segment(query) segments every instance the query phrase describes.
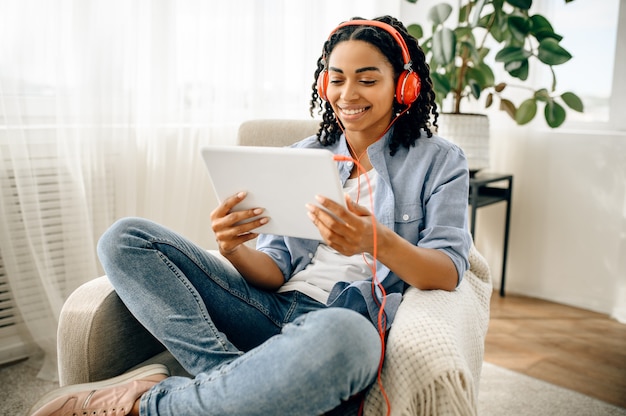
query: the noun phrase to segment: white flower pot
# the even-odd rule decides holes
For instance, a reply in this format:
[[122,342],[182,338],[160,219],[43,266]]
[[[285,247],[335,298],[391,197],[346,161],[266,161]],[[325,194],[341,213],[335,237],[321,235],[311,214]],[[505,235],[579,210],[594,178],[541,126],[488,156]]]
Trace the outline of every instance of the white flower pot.
[[438,119],[438,135],[456,144],[463,149],[468,161],[468,165],[471,175],[475,174],[477,171],[489,168],[490,164],[490,143],[489,120],[487,115],[479,114],[461,114],[441,113]]

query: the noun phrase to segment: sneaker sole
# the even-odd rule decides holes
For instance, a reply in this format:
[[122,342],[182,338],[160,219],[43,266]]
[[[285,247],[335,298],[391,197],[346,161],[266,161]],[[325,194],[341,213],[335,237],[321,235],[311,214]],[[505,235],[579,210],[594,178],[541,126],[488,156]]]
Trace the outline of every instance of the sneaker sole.
[[37,410],[42,407],[47,403],[61,396],[81,392],[87,390],[94,390],[118,385],[126,383],[130,381],[141,379],[154,375],[162,374],[168,376],[170,375],[168,368],[161,364],[151,364],[109,379],[100,381],[66,386],[52,391],[46,394],[31,407],[26,416],[33,414]]

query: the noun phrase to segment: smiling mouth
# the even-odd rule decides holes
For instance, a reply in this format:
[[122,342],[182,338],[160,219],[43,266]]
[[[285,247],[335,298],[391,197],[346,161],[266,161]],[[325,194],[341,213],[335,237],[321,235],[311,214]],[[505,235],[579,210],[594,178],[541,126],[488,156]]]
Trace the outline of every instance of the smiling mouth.
[[356,115],[361,113],[367,110],[369,108],[367,107],[362,107],[364,108],[354,109],[347,109],[341,108],[341,110],[344,114],[349,115]]

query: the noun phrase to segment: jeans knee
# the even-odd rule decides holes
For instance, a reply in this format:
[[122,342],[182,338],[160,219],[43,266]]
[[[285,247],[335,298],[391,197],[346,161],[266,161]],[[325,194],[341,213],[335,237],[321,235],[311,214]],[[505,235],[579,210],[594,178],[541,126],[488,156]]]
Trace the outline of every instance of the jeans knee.
[[326,339],[328,343],[325,347],[334,352],[328,357],[335,362],[328,365],[339,365],[349,368],[358,368],[374,374],[377,369],[382,348],[379,335],[375,327],[367,318],[352,310],[343,308],[329,308],[319,312],[321,318],[325,321],[324,325],[327,329]]
[[109,227],[100,237],[97,244],[97,250],[98,256],[103,263],[107,259],[109,259],[117,257],[123,245],[128,245],[133,239],[127,238],[133,233],[132,230],[136,230],[145,229],[145,226],[148,220],[134,217],[126,217],[118,220]]
[[118,244],[120,240],[124,239],[130,235],[139,235],[141,231],[145,231],[149,230],[153,223],[147,219],[136,217],[125,217],[119,219],[110,226],[102,235],[98,244],[105,244],[109,243]]

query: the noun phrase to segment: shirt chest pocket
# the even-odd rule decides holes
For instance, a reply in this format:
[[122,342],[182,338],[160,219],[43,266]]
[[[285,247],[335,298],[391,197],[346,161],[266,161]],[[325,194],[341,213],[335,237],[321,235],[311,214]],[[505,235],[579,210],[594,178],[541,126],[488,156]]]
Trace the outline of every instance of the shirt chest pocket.
[[394,213],[395,231],[401,236],[413,244],[417,243],[420,233],[423,228],[423,213],[421,204],[416,204],[396,204]]

